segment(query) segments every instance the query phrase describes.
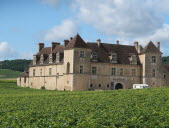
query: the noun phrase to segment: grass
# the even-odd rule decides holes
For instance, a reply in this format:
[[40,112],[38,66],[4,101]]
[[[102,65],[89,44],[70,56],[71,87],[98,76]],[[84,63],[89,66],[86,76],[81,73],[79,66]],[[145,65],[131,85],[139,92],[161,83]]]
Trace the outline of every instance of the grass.
[[0,69],[0,79],[6,79],[13,78],[17,78],[21,73],[21,72],[8,69]]
[[24,127],[27,128],[36,127],[40,128],[45,127],[75,127],[82,128],[89,127],[94,128],[105,127],[114,127],[132,128],[136,127],[149,128],[169,128],[169,88],[154,88],[135,90],[124,90],[102,91],[73,91],[75,92],[58,91],[38,90],[29,88],[17,87],[15,82],[10,83],[3,81],[5,82],[0,82],[0,127],[15,127],[20,128]]

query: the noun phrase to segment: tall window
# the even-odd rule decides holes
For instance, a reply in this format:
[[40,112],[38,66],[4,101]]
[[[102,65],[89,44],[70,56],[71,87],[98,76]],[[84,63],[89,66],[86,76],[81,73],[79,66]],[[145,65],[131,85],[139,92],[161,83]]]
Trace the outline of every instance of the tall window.
[[84,51],[80,51],[80,58],[84,58],[85,56],[85,52]]
[[42,69],[40,69],[40,76],[42,76]]
[[136,69],[132,69],[132,76],[135,77],[136,75]]
[[110,57],[109,55],[110,59],[110,62],[113,63],[117,63],[117,53],[111,53]]
[[49,74],[51,77],[52,73],[52,68],[49,68]]
[[49,63],[53,63],[53,55],[51,53],[49,56]]
[[124,69],[122,68],[120,68],[120,76],[123,76],[124,74]]
[[80,65],[80,69],[79,72],[82,73],[83,73],[83,65]]
[[152,56],[152,63],[156,63],[156,56]]
[[67,73],[70,73],[70,63],[68,61],[67,66]]
[[152,69],[152,77],[155,77],[156,75],[156,70],[154,69]]
[[95,75],[96,75],[97,69],[96,67],[92,67],[92,74]]
[[112,72],[111,75],[115,76],[116,74],[116,68],[112,68]]
[[37,58],[34,54],[33,61],[33,65],[36,65]]
[[97,53],[96,52],[92,52],[92,58],[93,60],[97,60]]

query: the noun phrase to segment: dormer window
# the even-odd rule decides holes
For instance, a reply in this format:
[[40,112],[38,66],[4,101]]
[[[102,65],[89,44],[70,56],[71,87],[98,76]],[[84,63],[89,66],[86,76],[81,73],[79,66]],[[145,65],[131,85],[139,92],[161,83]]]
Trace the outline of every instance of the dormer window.
[[91,55],[92,62],[93,61],[97,61],[98,57],[96,52],[92,52]]
[[51,53],[49,56],[49,63],[53,63],[53,55]]
[[56,52],[56,63],[59,63],[61,59],[61,55],[59,51],[57,54]]
[[36,65],[37,59],[36,55],[34,55],[33,58],[33,65]]
[[80,51],[80,55],[79,56],[80,58],[84,58],[85,56],[85,52],[84,51]]
[[110,53],[109,59],[110,57],[110,63],[117,63],[117,53],[112,53],[114,52]]
[[130,59],[129,57],[130,63],[131,64],[137,64],[137,58],[135,54],[130,54]]
[[40,64],[43,64],[44,62],[44,56],[42,54],[40,57]]

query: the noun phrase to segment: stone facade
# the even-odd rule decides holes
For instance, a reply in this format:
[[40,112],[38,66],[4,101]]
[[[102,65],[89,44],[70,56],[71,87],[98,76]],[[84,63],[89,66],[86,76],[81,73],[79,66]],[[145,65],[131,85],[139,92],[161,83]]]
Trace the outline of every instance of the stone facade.
[[52,47],[47,47],[45,48],[43,43],[39,43],[39,49],[38,53],[34,55],[33,60],[26,71],[22,73],[20,77],[17,78],[17,84],[18,86],[35,88],[40,89],[44,87],[49,90],[67,90],[71,91],[76,90],[102,90],[125,89],[129,89],[133,87],[133,84],[147,84],[151,87],[169,86],[169,78],[168,66],[162,64],[162,54],[160,51],[160,43],[158,42],[156,47],[152,42],[148,43],[146,47],[142,48],[136,41],[133,46],[124,45],[120,45],[118,40],[115,44],[111,44],[101,43],[100,38],[96,43],[88,42],[86,43],[78,34],[75,37],[64,41],[64,45],[60,45],[60,43],[52,42]]

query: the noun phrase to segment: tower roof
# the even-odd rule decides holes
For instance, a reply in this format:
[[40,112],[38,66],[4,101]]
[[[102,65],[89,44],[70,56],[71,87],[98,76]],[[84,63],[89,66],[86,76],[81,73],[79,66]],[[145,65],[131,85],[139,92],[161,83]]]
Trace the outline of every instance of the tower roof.
[[144,53],[161,53],[159,49],[156,47],[152,41],[150,41],[143,49],[141,52],[141,54]]
[[80,36],[78,33],[66,46],[65,48],[88,48],[87,44],[85,42]]

